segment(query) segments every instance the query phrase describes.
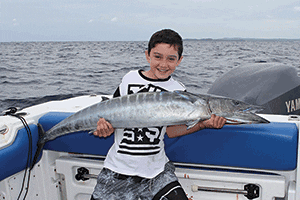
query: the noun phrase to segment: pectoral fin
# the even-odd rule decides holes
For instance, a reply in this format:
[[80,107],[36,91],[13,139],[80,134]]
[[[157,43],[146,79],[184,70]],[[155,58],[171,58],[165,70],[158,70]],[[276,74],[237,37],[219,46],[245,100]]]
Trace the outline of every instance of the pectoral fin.
[[200,120],[200,119],[192,121],[191,121],[186,124],[187,126],[187,130],[195,126]]
[[97,130],[95,129],[93,130],[91,130],[87,133],[91,135],[92,134]]

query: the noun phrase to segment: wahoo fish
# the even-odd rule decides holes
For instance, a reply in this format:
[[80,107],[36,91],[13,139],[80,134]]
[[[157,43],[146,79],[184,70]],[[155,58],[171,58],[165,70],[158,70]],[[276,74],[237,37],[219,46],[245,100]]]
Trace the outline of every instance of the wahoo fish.
[[188,129],[194,126],[200,121],[208,119],[214,114],[226,118],[228,123],[268,123],[268,121],[253,113],[263,108],[257,106],[248,104],[241,101],[219,96],[198,94],[194,94],[182,91],[169,92],[166,91],[162,92],[156,92],[140,93],[114,98],[100,102],[77,112],[65,119],[44,133],[42,126],[38,124],[40,132],[40,137],[37,151],[35,155],[31,169],[37,160],[43,147],[46,142],[60,136],[75,132],[86,131],[95,132],[99,118],[103,118],[110,122],[114,128],[136,128],[175,125],[179,125],[186,124]]

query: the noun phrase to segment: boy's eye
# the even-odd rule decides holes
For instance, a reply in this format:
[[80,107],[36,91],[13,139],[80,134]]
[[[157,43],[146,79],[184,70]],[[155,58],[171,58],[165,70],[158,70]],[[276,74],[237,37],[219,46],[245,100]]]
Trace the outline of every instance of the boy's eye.
[[171,56],[172,57],[168,57],[167,60],[172,63],[176,62],[177,61],[177,57]]
[[[165,58],[168,62],[173,63],[177,61],[177,57],[172,55],[170,55]],[[159,54],[155,54],[153,55],[156,60],[160,61],[164,59],[164,56]]]

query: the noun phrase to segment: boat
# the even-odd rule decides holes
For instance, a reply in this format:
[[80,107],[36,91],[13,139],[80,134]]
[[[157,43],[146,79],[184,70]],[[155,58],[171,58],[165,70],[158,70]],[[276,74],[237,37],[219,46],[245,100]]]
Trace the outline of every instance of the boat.
[[[207,129],[185,136],[174,138],[165,137],[165,150],[168,157],[176,165],[176,174],[188,197],[193,200],[245,200],[249,199],[266,200],[300,200],[300,154],[298,153],[300,128],[300,79],[295,68],[263,63],[233,69],[215,81],[208,93],[231,97],[259,105],[263,105],[266,109],[257,114],[271,122],[266,124],[225,125],[221,130]],[[40,200],[89,200],[95,186],[97,176],[103,167],[105,157],[114,140],[112,136],[105,138],[99,138],[87,132],[78,132],[62,136],[46,143],[39,159],[35,166],[30,170],[30,163],[37,148],[36,145],[39,139],[38,122],[47,131],[56,124],[76,112],[112,96],[108,95],[84,95],[63,100],[51,101],[19,110],[12,108],[8,109],[3,116],[0,116],[0,199],[11,200],[21,199]]]

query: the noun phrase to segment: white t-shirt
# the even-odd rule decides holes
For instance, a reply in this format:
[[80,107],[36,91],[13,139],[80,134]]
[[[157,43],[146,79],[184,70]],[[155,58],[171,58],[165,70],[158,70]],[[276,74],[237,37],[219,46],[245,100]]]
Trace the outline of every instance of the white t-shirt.
[[[169,161],[165,153],[163,140],[166,132],[166,127],[146,127],[144,128],[136,128],[116,129],[114,135],[115,140],[113,146],[110,148],[103,166],[117,173],[148,178],[152,178],[154,177],[164,170],[165,164]],[[134,70],[136,71],[131,71],[124,76],[121,83],[115,93],[114,97],[141,92],[170,91],[178,90],[185,91],[186,89],[183,84],[174,80],[171,76],[162,80],[151,79],[143,75],[141,70]]]

